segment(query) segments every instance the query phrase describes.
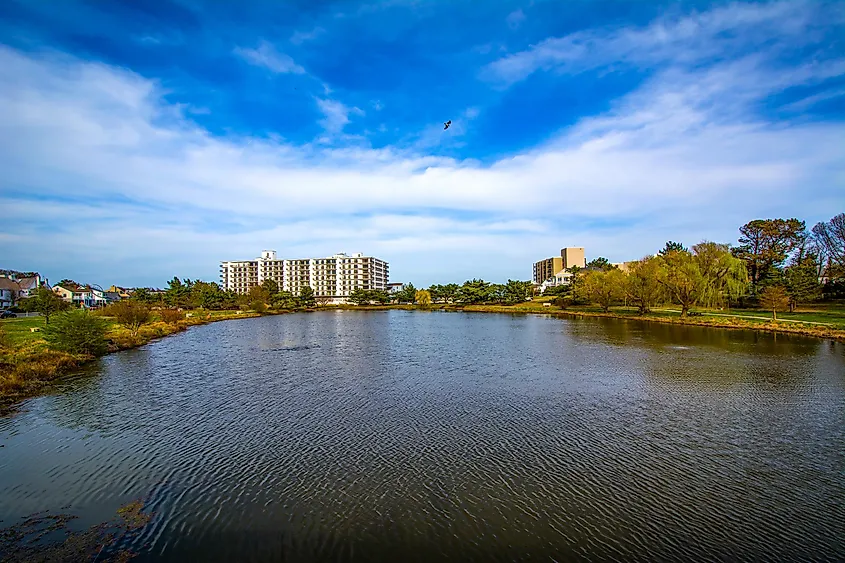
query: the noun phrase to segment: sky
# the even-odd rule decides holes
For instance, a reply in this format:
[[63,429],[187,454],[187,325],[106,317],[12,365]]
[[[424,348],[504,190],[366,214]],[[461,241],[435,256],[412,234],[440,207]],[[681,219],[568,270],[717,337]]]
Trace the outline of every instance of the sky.
[[796,217],[811,225],[845,211],[845,3],[820,1],[720,2],[386,0],[367,2],[306,0],[229,2],[166,0],[124,2],[4,0],[0,14],[0,268],[38,271],[54,282],[67,277],[88,284],[161,287],[174,276],[217,281],[220,261],[253,258],[270,248],[286,259],[359,252],[389,261],[391,280],[423,286],[481,278],[496,282],[531,278],[532,264],[569,246],[584,246],[588,260],[601,255],[616,263],[656,252],[669,239],[690,245],[705,240],[736,244],[739,226],[755,218]]

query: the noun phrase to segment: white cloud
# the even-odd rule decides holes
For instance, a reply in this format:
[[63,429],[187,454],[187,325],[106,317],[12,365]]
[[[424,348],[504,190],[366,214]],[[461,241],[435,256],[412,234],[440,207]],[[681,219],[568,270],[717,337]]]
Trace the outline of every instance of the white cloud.
[[517,9],[509,14],[506,19],[506,22],[511,29],[517,29],[522,23],[526,18],[526,17],[522,9]]
[[275,73],[286,73],[301,74],[305,73],[304,68],[299,65],[289,56],[283,53],[278,52],[274,46],[265,40],[261,40],[257,48],[236,47],[233,51],[251,65],[264,67]]
[[349,115],[353,114],[361,116],[364,115],[364,111],[356,107],[349,107],[336,100],[319,98],[316,100],[319,110],[324,114],[324,118],[319,121],[320,125],[329,133],[336,134],[342,132],[346,125],[350,123]]
[[773,3],[733,4],[680,18],[661,18],[642,28],[623,27],[580,31],[561,37],[549,38],[523,51],[508,55],[489,64],[481,74],[488,79],[508,84],[519,81],[539,70],[573,73],[609,65],[648,65],[667,62],[690,64],[726,55],[730,57],[744,49],[756,47],[771,49],[780,45],[790,49],[800,44],[818,41],[820,29],[842,20],[843,14],[838,10],[823,10],[821,4],[805,0],[785,0]]
[[[842,206],[841,189],[845,171],[840,149],[845,127],[842,122],[772,123],[756,115],[756,105],[791,86],[821,85],[845,71],[842,59],[818,59],[811,63],[775,66],[765,52],[696,69],[676,64],[655,72],[639,89],[616,101],[605,114],[586,116],[545,143],[485,164],[433,156],[424,149],[329,147],[313,143],[298,145],[278,139],[217,137],[193,123],[178,106],[169,105],[159,84],[126,70],[58,55],[33,55],[0,46],[0,207],[8,211],[0,225],[0,253],[12,268],[44,270],[51,277],[77,277],[100,283],[161,283],[173,274],[214,279],[218,260],[253,256],[264,247],[274,247],[284,256],[327,255],[340,250],[371,252],[390,261],[394,278],[424,284],[481,276],[498,280],[530,276],[530,263],[567,245],[586,246],[589,256],[604,255],[616,262],[653,251],[669,238],[690,244],[702,239],[735,241],[737,226],[754,217],[794,215],[811,222],[831,217]],[[341,136],[352,115],[364,113],[332,99],[318,99],[328,140]],[[466,109],[452,127],[479,116],[475,107]]]
[[323,34],[326,30],[321,27],[316,27],[310,31],[305,32],[299,31],[294,32],[290,38],[290,42],[296,45],[302,44],[304,42],[312,40]]

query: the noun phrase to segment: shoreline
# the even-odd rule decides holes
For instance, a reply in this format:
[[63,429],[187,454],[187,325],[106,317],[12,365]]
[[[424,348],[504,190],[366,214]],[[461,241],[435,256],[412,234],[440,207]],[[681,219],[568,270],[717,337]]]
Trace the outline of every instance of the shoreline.
[[470,305],[462,308],[443,310],[456,310],[470,312],[541,314],[559,317],[580,318],[607,318],[689,326],[738,330],[750,330],[774,334],[778,333],[805,336],[845,342],[845,331],[818,325],[801,326],[803,323],[797,321],[783,320],[763,322],[753,322],[737,317],[729,317],[731,321],[725,320],[727,317],[704,316],[683,318],[661,315],[657,311],[643,316],[633,313],[628,313],[569,310],[552,308],[497,306],[493,305]]
[[[0,361],[0,372],[3,385],[0,389],[0,416],[6,416],[15,412],[20,403],[28,399],[43,395],[60,378],[103,356],[80,355],[47,349],[42,340],[11,349],[4,357],[7,361]],[[174,323],[158,321],[141,326],[137,335],[133,337],[126,328],[114,327],[107,332],[108,350],[105,355],[140,347],[152,342],[184,331],[193,326],[202,326],[213,322],[273,315],[284,313],[226,312],[222,314],[204,316],[192,316]]]
[[[413,305],[333,305],[297,310],[258,312],[224,312],[220,314],[207,313],[204,317],[192,316],[171,325],[160,321],[143,326],[134,338],[123,328],[114,328],[108,333],[109,341],[108,354],[140,347],[154,341],[185,331],[191,327],[222,321],[280,315],[300,312],[405,310],[483,313],[533,314],[565,318],[606,318],[699,327],[754,331],[805,336],[845,342],[845,331],[815,324],[809,325],[787,320],[755,322],[736,317],[715,316],[677,317],[661,315],[657,311],[644,316],[633,313],[607,312],[580,310],[565,310],[554,307],[532,305],[474,305],[435,304],[424,308]],[[6,386],[0,389],[0,417],[14,412],[22,401],[42,395],[59,378],[98,358],[93,356],[75,355],[47,349],[37,342],[12,351],[13,362],[0,362],[0,369],[5,372]]]

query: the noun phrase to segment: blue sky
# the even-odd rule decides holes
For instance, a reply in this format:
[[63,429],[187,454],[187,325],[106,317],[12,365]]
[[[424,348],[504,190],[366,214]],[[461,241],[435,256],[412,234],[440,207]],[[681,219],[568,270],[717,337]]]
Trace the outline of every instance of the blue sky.
[[372,3],[309,1],[231,3],[170,0],[124,2],[44,2],[9,0],[0,4],[0,267],[39,271],[54,281],[64,277],[102,284],[162,286],[172,275],[215,280],[220,260],[252,258],[268,247],[289,259],[360,251],[390,261],[392,280],[425,285],[481,277],[495,281],[530,278],[532,263],[567,246],[585,246],[587,255],[621,262],[655,252],[667,240],[736,242],[738,226],[753,218],[796,216],[811,225],[845,210],[845,6],[836,2],[652,2],[393,0]]

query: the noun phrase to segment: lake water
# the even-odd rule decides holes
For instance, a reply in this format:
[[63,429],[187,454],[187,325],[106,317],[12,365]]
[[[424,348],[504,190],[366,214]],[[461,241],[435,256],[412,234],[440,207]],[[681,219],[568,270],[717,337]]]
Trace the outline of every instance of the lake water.
[[79,526],[108,520],[123,503],[144,496],[155,515],[130,546],[142,561],[335,561],[722,560],[845,560],[845,345],[814,339],[601,319],[566,320],[544,316],[396,311],[336,311],[237,320],[206,325],[134,350],[107,356],[62,384],[57,394],[27,401],[19,414],[0,421],[0,527],[39,511],[64,511],[80,516]]

